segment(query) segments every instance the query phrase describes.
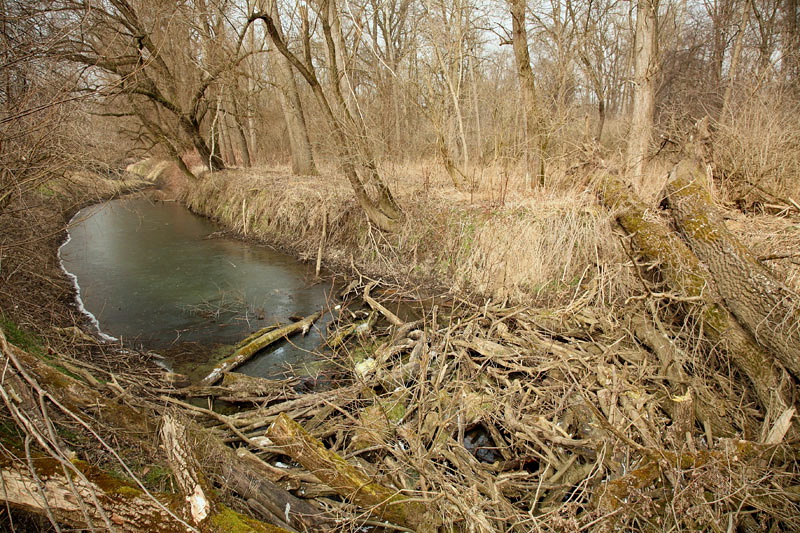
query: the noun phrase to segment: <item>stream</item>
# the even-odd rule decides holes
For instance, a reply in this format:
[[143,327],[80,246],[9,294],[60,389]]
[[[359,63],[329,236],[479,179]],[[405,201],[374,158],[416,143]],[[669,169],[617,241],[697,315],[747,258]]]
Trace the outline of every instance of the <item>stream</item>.
[[[314,268],[265,246],[241,241],[225,235],[217,223],[195,215],[178,203],[155,203],[144,197],[131,197],[111,201],[85,208],[76,214],[69,225],[68,238],[59,251],[63,269],[74,280],[78,293],[78,307],[89,316],[101,335],[108,340],[119,340],[126,347],[150,350],[165,354],[167,364],[178,372],[199,375],[208,361],[186,360],[172,354],[201,352],[207,360],[214,351],[227,355],[229,347],[258,329],[277,322],[288,323],[291,317],[306,316],[327,306],[328,297],[332,290],[331,283],[315,283]],[[310,374],[320,364],[319,356],[311,352],[319,347],[327,320],[326,314],[305,337],[297,336],[266,350],[238,369],[251,376],[280,377],[290,366],[292,374]]]

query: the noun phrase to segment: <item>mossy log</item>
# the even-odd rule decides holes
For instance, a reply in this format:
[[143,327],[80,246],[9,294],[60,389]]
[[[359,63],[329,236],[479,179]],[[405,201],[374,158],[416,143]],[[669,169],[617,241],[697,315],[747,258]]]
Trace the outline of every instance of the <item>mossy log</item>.
[[327,449],[322,442],[313,437],[296,422],[284,414],[280,414],[265,434],[290,457],[301,464],[343,497],[364,508],[379,518],[418,531],[435,531],[438,525],[424,503],[410,499],[397,491],[379,484],[334,452]]
[[200,384],[204,386],[209,386],[213,385],[222,378],[225,373],[231,371],[240,366],[251,358],[256,353],[264,348],[280,339],[287,337],[299,331],[307,331],[322,314],[321,310],[297,322],[275,329],[269,329],[266,333],[251,340],[247,343],[237,349],[234,353],[217,364],[207,376],[201,380]]
[[665,470],[694,470],[713,463],[718,463],[728,468],[746,463],[756,458],[763,458],[768,461],[792,459],[777,453],[778,447],[774,444],[762,444],[751,441],[724,439],[720,449],[699,451],[692,453],[678,453],[668,450],[647,448],[642,450],[645,454],[640,465],[626,474],[603,484],[594,494],[593,503],[600,513],[613,513],[627,504],[635,493],[641,490],[661,483],[669,477],[663,475]]
[[[617,177],[608,176],[604,179],[601,189],[601,198],[606,205],[616,210],[618,222],[632,238],[634,243],[643,255],[656,262],[667,283],[676,291],[690,298],[698,300],[702,305],[699,316],[703,323],[705,332],[709,339],[723,348],[740,371],[750,379],[760,403],[767,409],[774,405],[781,413],[787,405],[781,394],[781,377],[771,358],[762,351],[748,331],[743,328],[725,307],[714,286],[707,277],[698,258],[681,238],[663,222]],[[715,427],[715,431],[723,430],[722,435],[727,434],[722,427]],[[717,410],[719,406],[708,406]]]
[[186,531],[192,528],[174,513],[183,505],[175,495],[156,495],[152,498],[136,487],[109,476],[81,461],[73,461],[73,465],[83,474],[83,479],[76,476],[68,480],[60,462],[52,458],[40,457],[33,460],[33,471],[20,459],[20,463],[8,461],[0,470],[3,492],[2,499],[9,505],[35,514],[52,516],[57,522],[79,528],[106,528],[109,521],[119,531]]
[[710,195],[705,172],[694,160],[684,160],[671,171],[667,190],[669,203],[676,223],[692,251],[709,270],[727,307],[737,319],[753,336],[758,344],[765,348],[796,377],[800,377],[800,296],[776,278],[772,272],[758,261],[757,257],[728,230]]
[[190,501],[176,494],[162,493],[146,493],[137,486],[109,475],[85,462],[73,460],[72,464],[83,475],[67,477],[60,463],[55,458],[37,457],[32,460],[33,470],[26,464],[28,460],[9,461],[6,454],[6,460],[0,469],[0,481],[3,487],[2,499],[10,506],[37,514],[50,516],[60,524],[83,529],[140,532],[206,531],[210,532],[233,531],[260,533],[288,533],[288,530],[253,520],[222,505],[217,506],[201,523],[193,522]]
[[[100,421],[122,441],[153,452],[153,437],[159,424],[145,404],[138,410],[125,403],[112,400],[93,387],[57,370],[40,359],[8,343],[0,330],[0,363],[6,370],[0,387],[9,387],[11,377],[15,377],[13,387],[22,391],[21,380],[16,378],[17,368],[24,368],[29,381],[47,384],[47,395],[91,426]],[[202,465],[202,474],[217,482],[221,487],[258,500],[263,505],[271,503],[283,510],[281,517],[288,514],[290,526],[301,531],[329,521],[314,504],[296,498],[273,483],[256,497],[246,492],[252,488],[251,478],[259,471],[250,461],[243,460],[218,437],[190,422],[185,422],[182,428],[168,430],[168,448],[178,451],[195,469],[194,482],[200,481],[196,465]],[[76,485],[81,501],[90,502],[92,493],[96,495],[103,511],[121,531],[187,531],[181,520],[191,524],[192,509],[185,498],[174,494],[149,496],[137,486],[111,477],[79,461],[72,461],[84,474],[88,482]],[[42,501],[41,494],[36,492],[36,479],[22,462],[9,460],[9,455],[0,458],[1,481],[6,483],[6,493],[0,493],[0,500],[33,512],[46,513],[46,509],[36,503]],[[90,527],[79,506],[75,513],[76,499],[65,492],[71,490],[60,463],[54,459],[46,457],[34,461],[37,477],[50,480],[45,486],[45,494],[50,505],[64,494],[68,506],[54,511],[57,520],[81,527]],[[243,516],[222,505],[209,506],[209,514],[198,528],[203,531],[286,531]],[[19,495],[8,490],[14,485],[28,491]],[[194,496],[195,490],[190,477],[184,484]],[[169,455],[173,466],[182,463],[180,457]],[[162,519],[162,515],[172,512],[181,518]],[[202,494],[211,495],[211,489],[206,485]],[[163,525],[150,528],[150,523]],[[117,513],[118,503],[123,511]],[[96,517],[103,519],[99,510]],[[291,504],[287,513],[286,503]],[[54,490],[52,499],[49,491]]]

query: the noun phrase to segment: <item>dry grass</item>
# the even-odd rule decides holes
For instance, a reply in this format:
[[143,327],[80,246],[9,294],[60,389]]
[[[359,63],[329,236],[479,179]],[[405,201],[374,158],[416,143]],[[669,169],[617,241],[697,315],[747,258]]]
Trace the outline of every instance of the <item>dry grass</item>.
[[[322,235],[323,221],[327,219],[327,236],[323,249],[323,265],[358,269],[406,284],[434,286],[459,293],[480,295],[513,302],[566,303],[588,292],[597,305],[624,298],[633,279],[622,265],[627,259],[614,233],[611,215],[598,207],[591,192],[575,187],[531,190],[519,173],[497,168],[485,169],[474,191],[455,191],[446,175],[419,168],[389,168],[385,173],[408,217],[398,233],[389,236],[370,230],[345,181],[331,173],[315,177],[300,177],[261,170],[231,170],[204,177],[185,191],[184,200],[192,210],[219,220],[244,235],[277,244],[310,261],[316,257]],[[496,183],[503,183],[502,195],[498,194]]]
[[796,95],[788,91],[754,91],[745,101],[734,104],[732,111],[716,124],[716,131],[713,138],[713,149],[719,177],[727,189],[732,200],[740,201],[747,205],[755,201],[774,203],[778,199],[792,198],[796,200],[800,199],[800,183],[797,178],[800,173],[800,105]]

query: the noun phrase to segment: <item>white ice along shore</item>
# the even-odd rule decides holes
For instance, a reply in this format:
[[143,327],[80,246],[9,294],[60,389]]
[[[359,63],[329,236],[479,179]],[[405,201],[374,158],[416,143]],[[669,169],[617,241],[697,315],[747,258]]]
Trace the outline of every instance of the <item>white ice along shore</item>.
[[100,338],[112,342],[117,342],[120,340],[105,333],[101,330],[99,322],[93,314],[85,308],[81,295],[81,291],[78,282],[77,276],[66,269],[61,253],[63,248],[71,241],[71,235],[69,229],[75,219],[78,217],[79,211],[70,220],[67,226],[67,238],[58,249],[58,255],[60,267],[65,274],[71,279],[76,291],[76,303],[78,310],[88,317],[90,321],[94,326]]

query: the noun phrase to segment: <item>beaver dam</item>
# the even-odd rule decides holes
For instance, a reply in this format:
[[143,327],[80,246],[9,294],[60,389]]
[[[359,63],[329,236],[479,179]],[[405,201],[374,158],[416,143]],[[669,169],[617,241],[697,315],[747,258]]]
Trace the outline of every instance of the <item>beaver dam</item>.
[[[1,347],[5,371],[3,397],[10,417],[53,453],[28,452],[33,468],[2,467],[8,501],[24,509],[47,509],[59,523],[127,530],[290,531],[546,531],[625,530],[794,531],[800,529],[796,378],[799,374],[797,295],[728,230],[704,190],[704,172],[689,161],[673,168],[662,213],[649,210],[616,177],[602,176],[599,199],[614,213],[642,290],[617,307],[597,308],[586,295],[556,309],[445,296],[421,298],[416,290],[356,274],[336,289],[326,307],[315,301],[274,330],[254,322],[238,334],[258,332],[222,354],[227,357],[189,386],[173,386],[147,355],[95,342],[89,358],[24,341],[17,330],[6,328]],[[276,380],[234,372],[244,351],[257,352],[262,344],[292,343],[319,318],[320,311],[331,323],[321,328],[327,361],[324,390],[294,376]],[[94,342],[83,331],[64,328],[72,344]],[[75,459],[74,450],[91,450],[92,464]]]

